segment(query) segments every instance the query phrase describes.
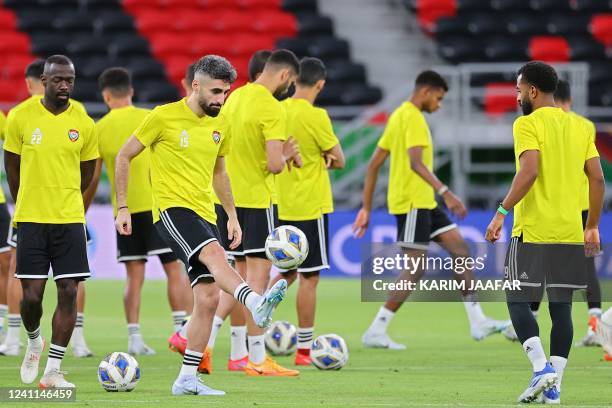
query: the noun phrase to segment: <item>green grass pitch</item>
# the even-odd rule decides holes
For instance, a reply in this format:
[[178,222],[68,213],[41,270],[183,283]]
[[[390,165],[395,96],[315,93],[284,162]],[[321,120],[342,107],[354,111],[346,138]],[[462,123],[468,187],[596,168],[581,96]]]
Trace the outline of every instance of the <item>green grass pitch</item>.
[[[192,407],[196,406],[325,407],[369,407],[384,406],[433,407],[495,407],[516,406],[515,400],[528,383],[531,368],[518,343],[511,343],[498,334],[478,343],[470,338],[463,305],[455,303],[408,303],[397,315],[391,326],[390,333],[394,339],[409,345],[406,351],[371,350],[361,347],[360,338],[379,307],[379,303],[360,303],[359,280],[323,279],[319,285],[316,334],[335,332],[345,338],[350,350],[350,361],[343,370],[326,372],[310,367],[302,370],[299,378],[253,378],[225,371],[229,350],[228,323],[221,329],[214,354],[214,373],[204,378],[209,385],[227,391],[225,397],[173,397],[169,390],[180,366],[180,357],[166,348],[166,339],[173,329],[163,281],[145,282],[141,312],[141,327],[146,342],[158,351],[156,356],[138,358],[142,371],[142,380],[132,393],[106,393],[97,382],[96,367],[107,352],[127,350],[127,336],[121,299],[124,283],[119,281],[91,281],[87,282],[86,337],[95,358],[75,359],[68,353],[62,367],[68,372],[67,379],[77,385],[77,403],[60,403],[70,407]],[[563,383],[562,402],[564,406],[610,406],[612,399],[612,363],[601,361],[602,350],[592,348],[573,348]],[[0,357],[0,387],[22,386],[19,379],[20,357]],[[50,337],[50,320],[55,304],[54,282],[48,281],[42,330],[44,337]],[[275,319],[284,319],[295,322],[295,288],[290,288],[290,295],[277,311]],[[584,334],[586,326],[586,304],[574,305],[575,341]],[[487,314],[498,319],[508,318],[504,303],[486,303],[482,305]],[[547,349],[550,324],[545,304],[539,318],[543,340]],[[35,404],[2,402],[3,406],[27,407]],[[278,358],[280,363],[292,366],[292,357]],[[41,362],[41,372],[46,360],[46,353]]]

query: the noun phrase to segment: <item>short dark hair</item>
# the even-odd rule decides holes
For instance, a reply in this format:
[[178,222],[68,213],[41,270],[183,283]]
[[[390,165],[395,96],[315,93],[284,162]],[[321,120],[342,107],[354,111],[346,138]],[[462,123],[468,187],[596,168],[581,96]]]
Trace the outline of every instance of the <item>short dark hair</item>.
[[425,70],[418,75],[415,81],[415,88],[427,87],[436,88],[440,88],[447,92],[449,88],[447,83],[445,79],[438,73],[432,70]]
[[28,78],[35,78],[40,80],[40,78],[44,71],[45,60],[43,59],[36,59],[29,64],[28,64],[26,68],[25,69],[25,77]]
[[314,86],[320,80],[324,80],[327,74],[325,65],[320,59],[311,57],[304,57],[300,62],[300,72],[297,81],[298,84],[304,86]]
[[556,72],[553,67],[545,63],[538,61],[532,61],[522,66],[517,73],[517,76],[522,75],[522,80],[534,86],[542,92],[547,93],[552,93],[556,90],[558,82],[558,77]]
[[197,61],[194,70],[194,78],[196,74],[202,74],[207,75],[213,79],[222,80],[231,84],[236,80],[237,76],[236,70],[226,58],[216,55],[206,55]]
[[298,75],[300,71],[300,64],[298,59],[295,54],[291,51],[286,49],[279,49],[272,52],[265,65],[267,67],[271,66],[286,67],[292,69]]
[[557,87],[554,93],[554,97],[555,101],[562,102],[569,102],[571,99],[571,91],[569,82],[565,80],[561,79],[558,82]]
[[192,83],[195,75],[195,69],[197,62],[195,62],[188,65],[185,72],[185,80],[187,83],[190,87]]
[[257,75],[261,73],[263,70],[267,61],[272,53],[271,51],[267,50],[257,50],[252,56],[249,61],[248,65],[248,69],[249,81],[253,82],[257,79]]
[[131,80],[131,75],[129,71],[122,67],[112,67],[103,71],[98,79],[98,83],[100,91],[107,89],[116,97],[122,97],[128,95],[132,87]]

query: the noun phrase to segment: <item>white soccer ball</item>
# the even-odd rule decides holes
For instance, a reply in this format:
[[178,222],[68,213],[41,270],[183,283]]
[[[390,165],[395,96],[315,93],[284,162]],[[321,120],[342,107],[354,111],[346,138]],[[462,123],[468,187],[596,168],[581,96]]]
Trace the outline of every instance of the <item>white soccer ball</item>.
[[267,258],[277,267],[284,270],[290,270],[295,269],[304,262],[308,254],[309,249],[308,242],[304,233],[299,229],[293,226],[285,225],[277,228],[272,231],[267,238],[265,244],[265,250]]
[[265,344],[268,351],[273,355],[283,356],[286,355],[290,355],[294,353],[297,347],[297,330],[295,326],[286,321],[275,321],[265,333]]
[[318,368],[324,370],[339,370],[347,363],[349,356],[349,350],[343,338],[335,334],[325,334],[316,338],[312,344],[311,349],[311,354],[312,364]]
[[109,392],[117,392],[121,391],[130,392],[135,388],[140,378],[140,370],[139,365],[135,358],[128,354],[123,352],[113,352],[105,357],[98,366],[98,379],[103,388]]

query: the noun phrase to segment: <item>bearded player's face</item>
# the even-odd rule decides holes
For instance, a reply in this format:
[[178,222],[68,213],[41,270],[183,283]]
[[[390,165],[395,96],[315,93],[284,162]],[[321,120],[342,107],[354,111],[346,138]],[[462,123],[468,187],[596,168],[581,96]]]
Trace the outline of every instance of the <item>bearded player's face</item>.
[[203,76],[198,79],[199,83],[198,92],[198,103],[207,116],[216,117],[220,111],[230,90],[230,83],[217,79],[213,79],[207,76]]
[[517,87],[516,85],[517,93],[517,102],[521,109],[524,115],[528,115],[533,112],[533,108],[532,95],[536,88],[534,87],[522,79],[522,74],[517,79]]

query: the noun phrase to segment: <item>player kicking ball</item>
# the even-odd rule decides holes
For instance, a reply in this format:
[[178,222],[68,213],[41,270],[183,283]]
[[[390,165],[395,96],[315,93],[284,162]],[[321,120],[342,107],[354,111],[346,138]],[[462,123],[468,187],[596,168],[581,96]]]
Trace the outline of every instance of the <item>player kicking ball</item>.
[[[389,212],[395,215],[397,223],[397,242],[410,257],[425,257],[430,241],[435,241],[454,258],[465,258],[469,256],[469,248],[456,225],[438,205],[435,198],[435,192],[442,199],[450,212],[462,218],[466,215],[467,211],[463,203],[433,173],[433,146],[429,128],[422,112],[432,113],[438,110],[448,89],[446,81],[435,71],[424,71],[417,76],[412,97],[393,112],[368,166],[363,193],[363,204],[353,224],[353,230],[357,237],[362,238],[368,228],[373,197],[379,170],[390,155],[391,162],[387,200]],[[394,342],[387,334],[387,329],[395,314],[410,295],[409,291],[389,292],[389,297],[363,336],[362,341],[365,347],[397,349],[406,349],[405,345]],[[455,272],[455,279],[467,281],[462,296],[470,325],[471,336],[478,341],[505,329],[510,322],[493,320],[485,315],[475,293],[468,290],[474,273],[468,268],[464,273]],[[419,279],[425,271],[421,270],[413,274],[406,271],[399,278],[408,280]]]
[[[505,218],[510,210],[514,210],[514,222],[505,265],[505,279],[520,282],[520,290],[506,291],[508,309],[518,338],[532,365],[533,372],[528,386],[517,401],[527,403],[540,399],[545,403],[560,404],[561,382],[571,349],[573,332],[571,311],[573,291],[587,287],[587,264],[585,256],[593,256],[599,252],[600,243],[598,226],[603,204],[605,183],[599,157],[593,138],[578,118],[556,107],[553,94],[558,84],[557,74],[551,66],[540,62],[529,62],[518,71],[517,86],[517,101],[524,115],[514,121],[513,130],[517,171],[507,195],[501,203],[486,232],[486,240],[496,242],[500,237]],[[539,301],[545,289],[547,293],[552,326],[550,337],[550,361],[546,356],[540,339],[539,328],[530,308],[530,302]],[[589,208],[585,228],[581,225],[581,203],[585,173],[589,184]]]
[[192,85],[193,93],[187,98],[155,108],[135,131],[120,151],[116,160],[116,187],[118,212],[115,226],[121,235],[131,235],[133,222],[126,201],[130,162],[148,146],[151,154],[151,180],[153,196],[153,215],[156,229],[162,238],[185,264],[192,288],[194,300],[193,313],[187,327],[187,344],[180,372],[172,387],[173,395],[222,395],[226,393],[208,387],[196,375],[211,329],[213,318],[219,299],[219,288],[232,295],[249,310],[256,325],[263,328],[270,324],[272,312],[285,295],[287,283],[283,280],[262,295],[253,291],[228,264],[225,252],[218,242],[218,234],[212,192],[213,188],[228,215],[228,229],[234,247],[240,244],[242,236],[224,160],[230,146],[227,129],[227,120],[219,113],[232,84],[236,78],[236,71],[226,59],[211,54],[198,60]]

